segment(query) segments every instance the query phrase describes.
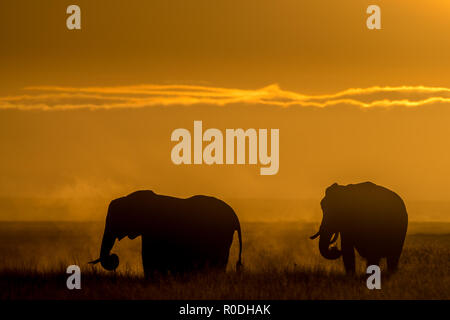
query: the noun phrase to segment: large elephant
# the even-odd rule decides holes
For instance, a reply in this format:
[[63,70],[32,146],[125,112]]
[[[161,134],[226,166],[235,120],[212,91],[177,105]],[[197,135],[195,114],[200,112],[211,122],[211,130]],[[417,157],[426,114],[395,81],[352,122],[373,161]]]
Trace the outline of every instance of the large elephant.
[[[408,217],[404,202],[395,192],[369,182],[342,186],[335,183],[326,189],[326,193],[321,202],[323,218],[319,231],[311,239],[320,236],[319,249],[322,256],[327,259],[337,259],[342,256],[347,273],[355,273],[355,257],[354,248],[366,260],[368,265],[379,265],[380,258],[387,258],[388,269],[393,272],[397,269],[407,229]],[[340,233],[341,239],[341,251],[335,246],[330,247],[338,238]]]
[[225,270],[228,260],[229,252],[233,239],[234,232],[238,231],[239,245],[239,258],[236,266],[238,270],[241,264],[242,241],[240,223],[233,209],[223,201],[212,197],[204,196],[195,196],[184,199],[156,194],[147,190],[132,193],[127,196],[113,200],[109,205],[99,258],[89,263],[100,263],[106,270],[115,270],[120,262],[117,255],[110,253],[116,239],[120,240],[127,236],[131,239],[142,236],[142,258],[145,277],[149,277],[156,272],[165,274],[169,271],[177,273],[207,269]]

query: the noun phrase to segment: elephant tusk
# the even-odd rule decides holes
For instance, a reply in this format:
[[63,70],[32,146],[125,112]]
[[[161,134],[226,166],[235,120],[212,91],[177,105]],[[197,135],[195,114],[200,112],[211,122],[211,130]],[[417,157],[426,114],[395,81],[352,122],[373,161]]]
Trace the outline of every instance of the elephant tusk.
[[332,244],[337,241],[339,235],[338,231],[337,233],[334,233],[332,239],[331,238],[330,244]]
[[101,261],[100,257],[99,259],[88,262],[90,264],[96,264],[100,262]]
[[320,229],[317,233],[310,237],[310,239],[314,239],[318,237],[320,234]]

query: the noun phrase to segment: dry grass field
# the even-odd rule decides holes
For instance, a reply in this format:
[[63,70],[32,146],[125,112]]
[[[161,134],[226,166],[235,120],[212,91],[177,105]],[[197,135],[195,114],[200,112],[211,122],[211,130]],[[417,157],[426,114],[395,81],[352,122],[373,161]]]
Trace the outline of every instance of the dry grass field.
[[[242,222],[244,250],[243,254],[244,272],[237,274],[233,267],[237,258],[237,247],[234,241],[227,273],[209,273],[178,277],[170,276],[150,281],[143,279],[140,252],[140,238],[133,240],[125,239],[115,245],[113,251],[119,255],[121,262],[116,272],[105,272],[99,265],[93,266],[86,263],[98,256],[104,223],[82,222],[0,222],[0,299],[300,299],[450,299],[450,223],[410,223],[399,272],[391,277],[382,276],[382,290],[368,290],[365,284],[364,263],[358,259],[358,277],[346,277],[341,260],[327,261],[319,255],[317,242],[307,238],[317,230],[318,224],[295,222]],[[82,272],[82,289],[69,291],[66,287],[66,267],[72,264],[80,265]],[[382,269],[386,266],[383,260]]]

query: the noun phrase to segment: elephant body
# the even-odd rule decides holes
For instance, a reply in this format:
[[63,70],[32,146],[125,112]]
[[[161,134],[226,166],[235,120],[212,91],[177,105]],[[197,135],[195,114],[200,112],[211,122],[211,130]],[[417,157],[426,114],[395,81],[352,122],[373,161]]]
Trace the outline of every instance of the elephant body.
[[167,196],[159,195],[151,191],[137,191],[127,196],[113,200],[109,205],[99,260],[93,262],[101,262],[102,266],[109,270],[117,268],[118,258],[111,258],[110,251],[116,239],[120,240],[126,236],[132,239],[142,236],[142,258],[145,276],[150,276],[156,272],[164,274],[168,272],[179,273],[200,270],[207,268],[225,270],[228,260],[229,252],[233,239],[234,231],[238,232],[240,246],[239,259],[237,267],[241,265],[241,256],[242,244],[240,224],[238,218],[232,208],[224,202],[216,198],[204,196],[195,196],[184,199]]
[[[327,189],[325,197],[320,201],[323,212],[323,219],[318,233],[313,238],[320,236],[319,249],[322,255],[328,259],[337,259],[342,255],[346,271],[352,274],[355,270],[355,250],[366,260],[368,265],[379,265],[380,259],[387,258],[388,269],[394,272],[397,268],[407,230],[408,216],[404,202],[396,193],[388,189],[369,182],[357,184],[352,184],[345,186],[334,184]],[[329,246],[341,236],[341,250]]]

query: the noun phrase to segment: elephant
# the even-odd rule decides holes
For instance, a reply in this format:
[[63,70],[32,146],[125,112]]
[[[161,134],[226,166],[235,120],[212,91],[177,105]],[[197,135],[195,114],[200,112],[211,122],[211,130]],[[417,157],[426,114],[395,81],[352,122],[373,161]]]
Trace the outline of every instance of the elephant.
[[[397,270],[406,234],[408,222],[408,216],[405,204],[399,195],[388,189],[370,182],[351,184],[345,186],[335,183],[327,188],[325,196],[320,202],[323,213],[323,218],[318,232],[310,238],[314,239],[320,236],[319,243],[319,251],[324,258],[334,260],[343,257],[344,266],[347,274],[355,274],[355,254],[354,249],[367,261],[367,265],[379,265],[381,258],[386,258],[389,273]],[[341,249],[331,246],[341,235]]]
[[94,264],[100,262],[103,268],[111,271],[116,269],[119,264],[119,256],[110,253],[116,239],[120,240],[127,236],[132,240],[141,235],[142,241],[142,260],[145,278],[149,278],[157,274],[164,275],[169,272],[177,274],[202,270],[218,270],[225,271],[228,261],[229,253],[235,230],[238,234],[239,244],[239,255],[236,267],[238,271],[241,266],[242,240],[240,222],[233,209],[223,201],[213,197],[198,195],[187,198],[179,198],[157,194],[149,190],[141,190],[111,201],[108,209],[99,258],[89,263]]

